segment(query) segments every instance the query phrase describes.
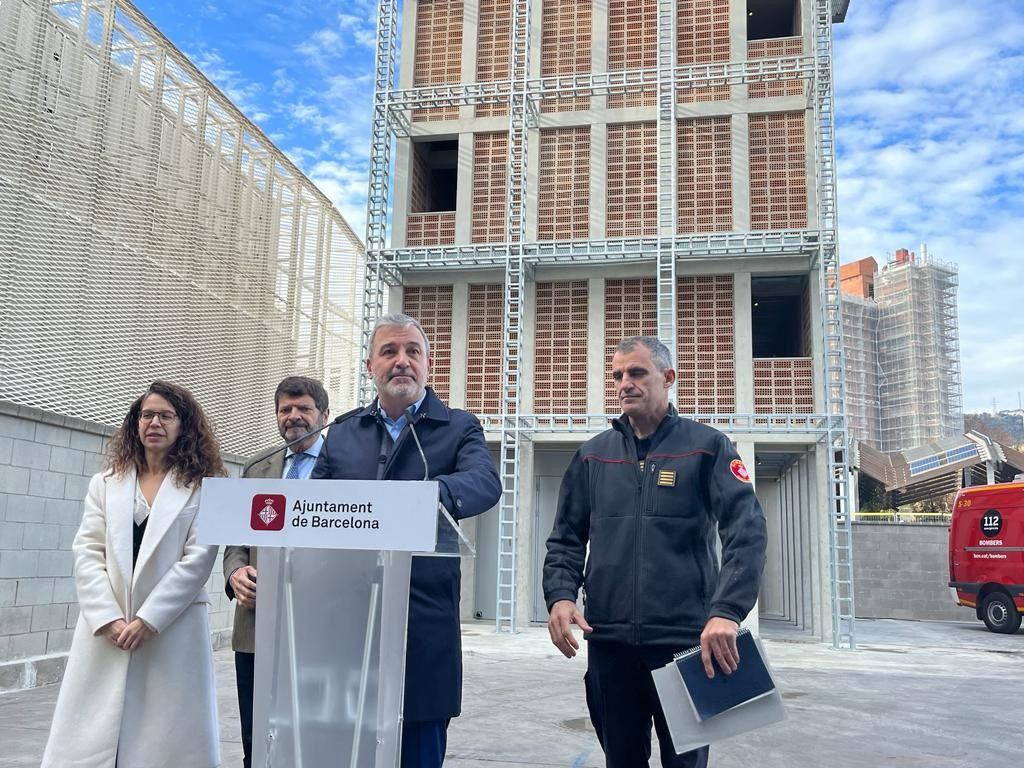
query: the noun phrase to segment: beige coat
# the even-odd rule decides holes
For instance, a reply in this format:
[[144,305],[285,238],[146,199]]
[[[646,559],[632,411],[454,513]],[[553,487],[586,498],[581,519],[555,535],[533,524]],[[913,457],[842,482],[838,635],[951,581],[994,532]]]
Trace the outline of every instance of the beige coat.
[[[232,638],[232,647],[236,652],[255,653],[255,609],[244,607],[236,602]],[[225,582],[225,591],[229,599],[235,600],[234,591],[230,583],[230,575],[239,568],[248,565],[257,567],[257,549],[246,546],[227,546],[224,551],[223,562],[223,571]],[[245,472],[244,477],[257,478],[281,478],[285,459],[285,451],[276,451],[273,455],[266,459],[257,462]]]
[[[198,545],[195,539],[199,492],[176,486],[168,476],[155,498],[135,569],[132,565],[133,521],[136,475],[133,471],[122,477],[97,474],[91,480],[81,525],[73,545],[80,613],[41,768],[114,768],[147,768],[211,768],[220,764],[213,663],[207,612],[209,599],[205,589],[218,549]],[[134,652],[122,651],[96,632],[112,620],[141,618],[158,632]]]

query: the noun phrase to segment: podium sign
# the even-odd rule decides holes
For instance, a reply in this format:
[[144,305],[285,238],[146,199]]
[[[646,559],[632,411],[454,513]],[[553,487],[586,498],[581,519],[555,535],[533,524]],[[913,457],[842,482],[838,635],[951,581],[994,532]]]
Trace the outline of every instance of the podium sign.
[[253,730],[253,767],[268,768],[397,768],[399,763],[408,599],[412,553],[399,551],[259,549]]
[[253,765],[262,768],[320,768],[324,766],[394,768],[399,764],[409,585],[413,556],[472,556],[472,549],[440,502],[437,481],[300,480],[206,478],[202,484],[198,539],[204,545],[232,544],[259,547],[253,723]]
[[437,530],[438,482],[432,481],[303,480],[207,478],[203,481],[199,517],[198,543],[206,545],[245,545],[265,547],[289,547],[430,552],[435,550]]

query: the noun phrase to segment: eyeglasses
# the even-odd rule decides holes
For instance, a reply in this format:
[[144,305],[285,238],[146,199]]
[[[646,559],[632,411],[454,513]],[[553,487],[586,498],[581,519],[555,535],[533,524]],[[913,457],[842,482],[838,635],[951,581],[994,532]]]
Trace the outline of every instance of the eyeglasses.
[[161,423],[172,423],[178,419],[177,414],[169,411],[141,411],[139,417],[140,422],[149,423],[158,418]]

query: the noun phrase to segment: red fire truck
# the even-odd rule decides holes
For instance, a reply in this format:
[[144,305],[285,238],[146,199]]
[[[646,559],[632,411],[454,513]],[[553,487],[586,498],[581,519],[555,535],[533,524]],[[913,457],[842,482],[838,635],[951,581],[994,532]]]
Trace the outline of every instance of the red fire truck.
[[1015,633],[1021,625],[1021,615],[1024,610],[1024,481],[992,485],[966,487],[956,496],[949,533],[950,588],[953,598],[959,605],[974,608],[977,616],[992,632],[1010,634]]

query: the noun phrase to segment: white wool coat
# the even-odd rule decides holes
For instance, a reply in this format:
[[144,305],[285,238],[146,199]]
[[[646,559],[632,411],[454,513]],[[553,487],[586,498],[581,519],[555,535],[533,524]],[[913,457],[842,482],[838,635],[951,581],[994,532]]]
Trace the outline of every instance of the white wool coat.
[[[170,475],[164,480],[153,503],[136,565],[133,571],[133,510],[136,488],[136,472],[121,477],[98,473],[91,480],[80,529],[74,541],[75,576],[80,612],[41,768],[115,768],[151,768],[212,768],[220,764],[213,661],[207,612],[209,599],[205,589],[218,549],[197,544],[196,531],[199,491],[177,486]],[[97,631],[111,621],[139,617],[157,631],[134,652],[121,651]]]

